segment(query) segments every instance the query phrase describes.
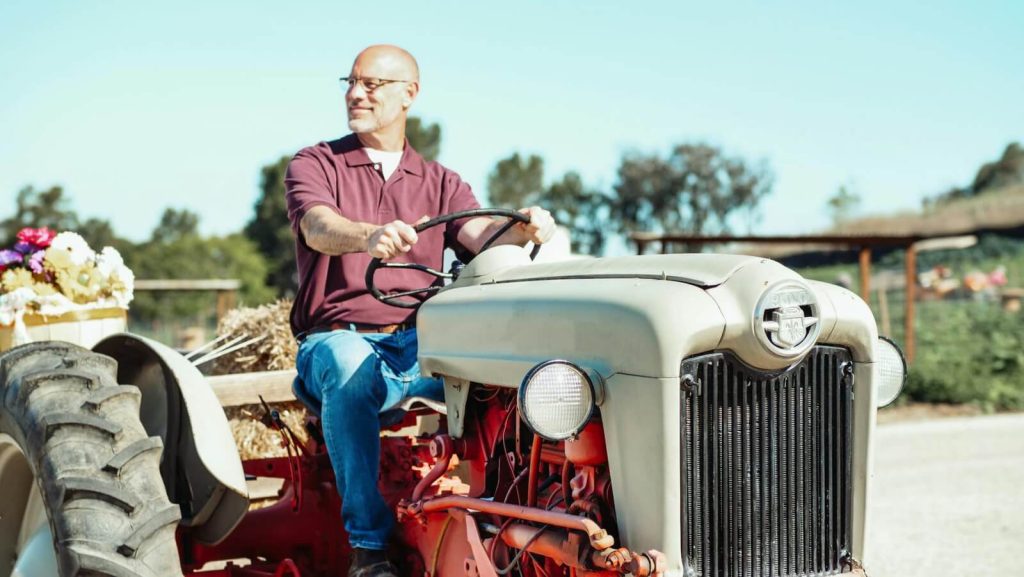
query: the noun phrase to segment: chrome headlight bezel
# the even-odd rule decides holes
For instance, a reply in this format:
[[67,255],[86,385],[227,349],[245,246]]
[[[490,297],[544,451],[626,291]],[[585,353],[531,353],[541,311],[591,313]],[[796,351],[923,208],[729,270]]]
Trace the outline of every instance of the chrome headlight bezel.
[[[524,377],[519,388],[517,400],[517,406],[520,416],[530,429],[541,438],[551,441],[560,441],[576,437],[593,417],[596,409],[598,399],[595,384],[589,372],[569,361],[561,359],[553,359],[541,363],[530,369]],[[563,366],[572,370],[579,376],[582,386],[580,390],[586,395],[587,405],[581,413],[577,423],[571,427],[564,427],[556,432],[549,430],[535,422],[530,397],[529,399],[531,384],[543,371],[549,370],[554,366]]]
[[[873,371],[872,378],[875,391],[875,408],[881,408],[890,404],[898,398],[906,384],[908,373],[908,366],[902,350],[892,339],[884,336],[878,336],[879,345],[876,349],[876,353],[873,364]],[[887,396],[883,397],[883,377],[881,373],[883,360],[881,350],[894,351],[895,357],[890,360],[898,360],[901,365],[901,371],[897,372],[899,383],[894,388],[894,392]]]

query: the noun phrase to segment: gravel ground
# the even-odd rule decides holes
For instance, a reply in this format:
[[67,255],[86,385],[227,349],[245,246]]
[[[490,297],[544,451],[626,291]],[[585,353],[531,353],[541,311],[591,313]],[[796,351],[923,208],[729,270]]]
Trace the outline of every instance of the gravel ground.
[[867,566],[871,577],[903,577],[949,575],[988,576],[1024,576],[1024,414],[946,418],[922,421],[892,422],[880,425],[876,431],[874,478],[870,506]]

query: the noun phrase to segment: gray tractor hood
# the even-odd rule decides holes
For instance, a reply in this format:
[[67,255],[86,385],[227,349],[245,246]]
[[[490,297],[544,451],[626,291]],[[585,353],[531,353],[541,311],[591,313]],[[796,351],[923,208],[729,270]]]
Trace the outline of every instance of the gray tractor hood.
[[516,387],[526,372],[537,363],[554,358],[570,360],[606,375],[621,373],[659,377],[678,376],[681,353],[718,346],[727,323],[719,306],[708,292],[748,266],[760,266],[772,275],[789,274],[778,264],[753,257],[713,255],[662,255],[531,263],[524,249],[504,245],[484,252],[466,267],[458,279],[421,306],[417,317],[421,368],[425,373]]
[[745,264],[761,259],[752,256],[709,254],[686,254],[631,256],[595,259],[581,258],[571,260],[531,264],[524,250],[514,247],[497,247],[481,255],[466,267],[455,286],[492,282],[518,282],[536,280],[600,278],[616,278],[666,280],[685,283],[704,288],[720,285]]
[[430,374],[515,387],[530,368],[551,358],[569,360],[591,368],[606,376],[617,373],[656,378],[678,377],[680,360],[688,355],[715,350],[731,350],[750,366],[768,371],[781,370],[800,359],[765,348],[753,326],[760,297],[780,283],[793,283],[816,295],[820,341],[850,347],[856,360],[868,361],[875,333],[871,315],[852,293],[827,284],[805,281],[795,272],[769,259],[736,255],[660,255],[531,263],[523,248],[501,246],[486,251],[465,268],[457,280],[422,305],[417,316],[421,371]]

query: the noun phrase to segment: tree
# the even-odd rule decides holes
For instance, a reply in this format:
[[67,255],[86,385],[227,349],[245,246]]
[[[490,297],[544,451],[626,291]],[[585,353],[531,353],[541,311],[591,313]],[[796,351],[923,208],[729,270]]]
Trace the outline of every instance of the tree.
[[514,209],[537,204],[543,192],[543,159],[536,155],[524,157],[517,152],[506,158],[498,161],[494,168],[488,176],[487,185],[490,204],[495,207]]
[[111,246],[122,252],[128,248],[131,243],[116,236],[116,235],[109,220],[97,218],[90,218],[76,226],[76,230],[84,239],[88,244],[96,250],[100,250],[104,247]]
[[[205,238],[195,234],[186,234],[159,241],[155,240],[139,245],[125,256],[126,263],[139,279],[212,279],[216,278],[237,279],[242,283],[239,292],[240,304],[257,305],[272,301],[275,292],[265,285],[267,264],[253,243],[240,234]],[[149,320],[197,317],[208,313],[212,308],[213,298],[211,294],[193,293],[137,291],[131,309],[134,318]]]
[[411,146],[427,161],[433,161],[437,159],[440,153],[441,135],[441,129],[439,125],[435,123],[428,124],[418,117],[408,117],[406,127],[406,136]]
[[279,296],[293,296],[297,289],[297,267],[295,257],[294,237],[287,215],[284,180],[290,156],[283,156],[277,162],[264,166],[261,170],[260,193],[254,205],[254,216],[244,227],[244,235],[253,242],[266,261],[268,269],[267,284],[274,288]]
[[640,230],[663,232],[702,234],[713,232],[728,233],[730,229],[729,218],[742,210],[752,215],[761,199],[770,192],[773,176],[764,164],[753,166],[740,158],[727,156],[719,148],[704,144],[681,144],[674,147],[666,158],[633,154],[625,157],[620,165],[611,206],[611,217],[618,230],[625,232]]
[[575,172],[568,172],[560,180],[552,183],[544,192],[539,204],[550,211],[558,224],[569,227],[571,235],[572,252],[598,255],[602,252],[609,232],[606,206],[607,198],[597,190],[590,190],[585,187],[579,174]]
[[[254,244],[241,234],[203,238],[198,233],[199,216],[186,209],[166,208],[149,241],[133,247],[123,255],[126,263],[139,279],[238,279],[241,283],[239,298],[245,304],[256,305],[268,302],[274,298],[274,291],[266,286],[267,263]],[[202,316],[211,310],[212,296],[208,294],[139,291],[132,305],[132,318],[149,320],[184,318]]]
[[47,227],[57,232],[71,231],[80,234],[88,244],[96,250],[112,245],[120,251],[129,250],[131,242],[117,237],[109,220],[93,217],[82,222],[71,206],[71,200],[60,186],[54,186],[45,191],[37,191],[31,186],[26,186],[18,192],[14,215],[0,222],[0,241],[5,246],[12,244],[18,231],[26,227],[36,228]]
[[829,211],[834,225],[838,226],[848,221],[856,211],[861,202],[861,198],[859,194],[850,190],[849,186],[841,185],[835,195],[827,201],[827,207]]
[[42,227],[47,227],[58,232],[76,229],[79,223],[78,216],[70,206],[70,200],[65,196],[63,188],[59,186],[53,186],[44,191],[37,191],[31,186],[26,186],[17,193],[14,215],[0,222],[0,232],[4,246],[8,246],[14,242],[17,232],[25,227],[37,228]]
[[1008,145],[998,160],[986,163],[979,168],[971,185],[966,187],[952,187],[948,191],[923,200],[923,205],[925,209],[962,199],[970,198],[983,194],[1016,185],[1024,184],[1024,148],[1017,141]]
[[1024,183],[1024,150],[1019,143],[1014,142],[1007,146],[1000,160],[984,164],[978,171],[971,187],[971,193],[974,195],[1018,184]]
[[158,224],[151,234],[151,242],[159,244],[169,244],[184,238],[198,235],[198,229],[199,215],[187,209],[178,210],[168,207],[163,212]]
[[497,162],[488,179],[488,192],[491,206],[514,209],[537,205],[550,211],[558,224],[570,228],[572,251],[597,255],[602,251],[608,235],[607,198],[598,191],[586,188],[579,174],[571,171],[547,187],[543,187],[544,173],[544,163],[542,158],[536,155],[523,156],[517,152]]

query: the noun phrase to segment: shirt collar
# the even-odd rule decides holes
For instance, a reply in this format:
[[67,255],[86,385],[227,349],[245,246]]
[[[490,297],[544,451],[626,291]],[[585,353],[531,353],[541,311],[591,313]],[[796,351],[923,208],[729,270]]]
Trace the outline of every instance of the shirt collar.
[[[369,157],[355,134],[349,134],[341,140],[341,149],[347,165],[351,167],[372,164],[374,163]],[[425,173],[425,160],[414,150],[406,138],[403,154],[398,167],[406,172],[422,177]]]

